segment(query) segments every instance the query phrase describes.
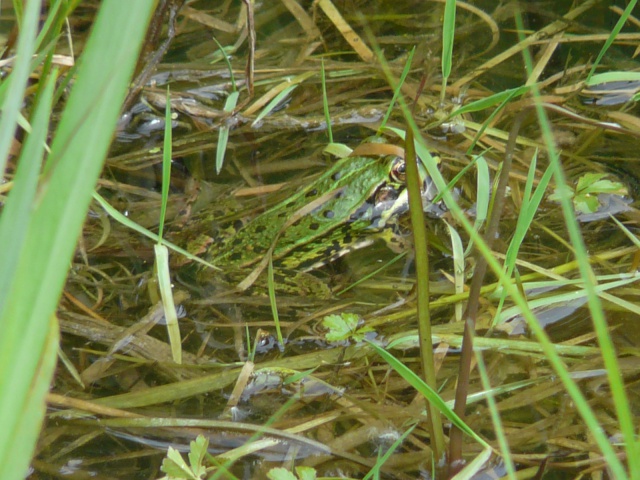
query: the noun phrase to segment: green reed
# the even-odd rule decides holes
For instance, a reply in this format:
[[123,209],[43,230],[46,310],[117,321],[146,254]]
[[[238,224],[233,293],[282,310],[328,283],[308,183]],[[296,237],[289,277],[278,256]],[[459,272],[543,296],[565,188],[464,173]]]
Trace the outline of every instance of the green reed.
[[[153,0],[142,0],[129,4],[111,0],[103,2],[82,57],[82,62],[53,139],[49,154],[43,153],[53,109],[53,95],[57,70],[44,68],[49,73],[40,79],[35,106],[28,117],[30,127],[17,161],[17,169],[12,189],[0,218],[0,238],[4,241],[0,254],[0,327],[0,425],[0,479],[21,479],[25,476],[44,415],[45,399],[55,364],[59,333],[55,312],[96,181],[106,154],[153,6]],[[3,113],[0,122],[0,166],[5,173],[9,150],[19,120],[29,74],[53,53],[52,41],[37,51],[36,35],[40,14],[41,1],[26,1],[20,17],[20,32],[13,71],[0,86],[0,99]],[[71,3],[52,2],[51,14],[63,16],[45,21],[49,34],[42,30],[39,39],[57,38]],[[118,25],[118,34],[114,35],[114,25]],[[27,126],[24,118],[19,124]]]

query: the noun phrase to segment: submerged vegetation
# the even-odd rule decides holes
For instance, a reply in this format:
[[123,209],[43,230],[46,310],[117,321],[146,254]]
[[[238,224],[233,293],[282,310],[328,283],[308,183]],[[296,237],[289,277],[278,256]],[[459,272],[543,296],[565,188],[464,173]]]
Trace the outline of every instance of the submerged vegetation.
[[301,1],[251,2],[161,1],[152,16],[150,0],[126,6],[110,2],[51,2],[39,26],[40,1],[14,2],[15,35],[7,36],[0,89],[0,156],[5,177],[0,218],[0,425],[0,478],[22,478],[31,460],[31,478],[350,478],[639,478],[638,310],[638,116],[640,21],[634,14],[637,1],[612,2],[364,2]]

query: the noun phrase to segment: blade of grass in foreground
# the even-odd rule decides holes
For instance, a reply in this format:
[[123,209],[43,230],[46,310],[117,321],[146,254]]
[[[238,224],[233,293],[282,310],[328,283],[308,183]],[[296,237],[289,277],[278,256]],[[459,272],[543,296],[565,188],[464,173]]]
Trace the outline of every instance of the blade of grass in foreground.
[[[631,479],[640,477],[640,465],[639,446],[635,437],[635,423],[632,417],[614,347],[609,332],[601,300],[596,291],[595,276],[589,261],[589,256],[574,213],[572,202],[568,195],[562,194],[560,200],[565,222],[587,295],[589,309],[607,373],[618,421],[618,425],[624,437],[626,454]],[[620,479],[629,478],[603,431],[589,404],[573,382],[566,382],[562,379],[584,420],[605,457],[614,478]],[[566,185],[566,177],[559,158],[550,124],[543,107],[538,88],[534,85],[532,90],[536,110],[548,154],[549,165],[553,172],[556,188],[565,191],[562,187]],[[532,62],[529,50],[523,49],[523,55],[528,72],[532,71]],[[520,31],[524,31],[521,16],[516,14],[516,23]],[[534,320],[528,323],[536,335],[537,324]]]
[[[432,348],[432,337],[429,304],[429,271],[428,248],[423,210],[420,178],[413,135],[412,130],[406,131],[405,148],[407,187],[409,194],[410,215],[415,251],[418,325],[421,347],[420,351],[422,371],[425,381],[432,390],[437,389],[435,364]],[[441,417],[433,404],[428,403],[428,423],[432,440],[432,448],[434,452],[435,461],[439,463],[445,454],[445,444]]]
[[10,282],[18,266],[18,257],[13,253],[18,251],[26,236],[28,225],[20,220],[28,217],[31,210],[31,206],[36,194],[37,184],[43,156],[52,102],[53,88],[55,84],[57,71],[47,81],[45,86],[40,93],[40,100],[34,111],[29,133],[22,149],[14,179],[14,186],[0,218],[0,244],[2,248],[0,252],[0,265],[2,265],[2,275],[0,275],[0,305],[6,304],[10,290]]
[[[551,341],[542,327],[538,323],[525,298],[515,285],[504,275],[503,268],[494,257],[493,253],[488,247],[482,237],[475,231],[451,193],[446,187],[446,183],[438,169],[427,157],[424,163],[432,180],[442,194],[442,198],[452,214],[473,240],[477,248],[486,259],[488,265],[499,280],[507,294],[520,309],[549,362],[561,380],[567,392],[572,399],[598,446],[607,459],[608,466],[615,478],[628,478],[624,468],[615,453],[603,429],[579,388],[569,373],[555,346]],[[420,134],[420,129],[416,123],[407,104],[401,96],[398,102],[408,127],[416,133],[417,148],[419,155],[421,148],[424,152],[428,152],[426,143]],[[392,88],[396,82],[392,75],[388,64],[382,56],[378,56],[383,71]],[[633,428],[632,422],[625,428]],[[369,40],[374,44],[374,39]]]
[[[0,219],[0,243],[3,247],[0,253],[0,263],[3,273],[0,279],[0,305],[6,305],[13,294],[12,285],[13,278],[19,274],[20,262],[16,254],[27,238],[29,225],[21,220],[29,217],[34,199],[37,192],[37,183],[43,156],[51,109],[53,93],[56,78],[54,73],[46,82],[40,93],[40,99],[32,117],[32,124],[20,156],[14,182],[14,187]],[[0,435],[0,462],[13,464],[15,469],[24,469],[31,453],[38,433],[44,412],[43,397],[47,392],[56,361],[57,340],[58,336],[57,323],[50,318],[42,319],[42,344],[33,338],[26,337],[22,339],[24,347],[30,351],[32,363],[31,377],[19,380],[27,380],[19,391],[23,393],[23,397],[15,397],[10,385],[4,386],[0,377],[0,422],[6,429],[13,428],[13,432],[19,432],[19,441],[15,442],[15,437]],[[2,336],[11,336],[20,327],[1,315]],[[3,350],[0,354],[0,373],[9,369],[18,370],[12,363],[14,359],[7,355]],[[16,443],[25,455],[21,458],[9,453]],[[3,416],[4,412],[12,415],[6,422]],[[56,345],[49,346],[54,340]]]
[[425,397],[428,403],[432,405],[455,425],[479,443],[482,447],[486,448],[490,446],[468,426],[447,404],[443,399],[409,368],[391,354],[374,343],[368,342],[374,350],[408,382],[412,386]]
[[17,55],[10,75],[1,85],[0,90],[5,95],[0,95],[2,101],[0,121],[0,173],[4,174],[7,158],[13,139],[17,119],[19,115],[27,82],[31,69],[31,59],[35,51],[36,30],[38,25],[40,9],[40,1],[33,0],[25,2],[17,47]]
[[172,133],[171,110],[170,93],[168,88],[165,115],[165,126],[163,152],[163,169],[161,209],[159,227],[158,242],[154,247],[156,276],[164,310],[164,314],[173,360],[178,364],[182,364],[182,356],[181,339],[177,313],[172,292],[168,249],[162,242],[171,175],[172,147]]
[[[92,32],[86,45],[78,75],[56,133],[47,163],[48,169],[38,185],[35,199],[27,217],[18,219],[26,224],[26,235],[18,250],[5,253],[17,257],[17,267],[8,282],[10,291],[0,313],[0,426],[0,479],[21,479],[25,476],[44,412],[44,386],[50,380],[52,357],[56,349],[51,347],[56,335],[52,318],[59,299],[81,226],[117,120],[119,109],[134,67],[139,49],[154,2],[150,0],[123,3],[117,0],[105,0],[102,4]],[[118,35],[113,34],[113,25],[119,26]],[[21,85],[17,93],[22,101]],[[5,223],[2,228],[12,228]]]

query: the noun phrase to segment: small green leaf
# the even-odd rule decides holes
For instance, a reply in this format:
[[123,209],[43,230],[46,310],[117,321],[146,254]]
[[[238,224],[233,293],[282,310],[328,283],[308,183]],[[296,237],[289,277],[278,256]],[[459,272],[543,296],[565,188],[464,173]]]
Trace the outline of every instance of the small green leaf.
[[592,194],[581,194],[575,196],[573,200],[576,211],[583,213],[593,213],[597,212],[600,205],[597,196]]
[[372,327],[367,327],[357,328],[361,320],[358,315],[348,313],[344,313],[340,315],[328,315],[323,318],[322,324],[328,331],[325,336],[326,340],[330,342],[338,342],[351,339],[357,342],[364,340],[366,333],[374,331]]
[[601,193],[609,193],[619,195],[627,195],[628,191],[626,187],[621,183],[608,180],[602,180],[593,185],[594,191]]
[[298,466],[295,470],[299,480],[316,480],[317,476],[316,475],[316,471],[314,468],[305,466]]
[[203,461],[208,449],[209,439],[199,434],[195,441],[190,441],[190,447],[189,460],[193,473],[199,478],[203,477],[206,473],[206,469],[203,465]]
[[[624,195],[628,194],[627,188],[620,182],[610,180],[606,179],[607,173],[594,173],[585,174],[578,179],[574,192],[571,188],[567,186],[567,194],[572,197],[575,210],[581,213],[593,213],[597,212],[600,206],[598,195],[601,194]],[[550,201],[560,201],[560,191],[557,187],[555,192],[548,197]]]
[[193,476],[193,473],[182,457],[179,451],[169,446],[166,458],[162,462],[161,470],[168,475],[170,479],[198,480],[198,477]]
[[292,91],[296,89],[299,85],[295,84],[285,89],[273,98],[260,113],[252,123],[252,126],[259,122],[268,115],[280,104],[290,95]]
[[593,193],[597,194],[601,193],[605,193],[617,195],[627,195],[627,191],[626,187],[619,182],[616,182],[608,180],[600,180],[595,182],[584,191],[587,193]]
[[587,188],[594,183],[603,178],[607,175],[603,173],[586,173],[578,179],[576,187],[576,191],[579,192]]
[[327,341],[339,341],[348,339],[351,334],[356,328],[358,323],[359,317],[353,314],[343,314],[341,315],[329,315],[324,317],[322,321],[322,326],[329,330],[325,336]]
[[294,474],[290,472],[286,469],[281,467],[271,469],[267,474],[267,477],[271,480],[297,480]]
[[559,202],[563,194],[568,196],[570,198],[574,197],[574,192],[568,185],[564,185],[561,187],[556,187],[553,193],[549,195],[548,200],[555,202]]
[[605,193],[621,195],[625,195],[628,193],[626,187],[620,182],[606,180],[607,174],[603,173],[588,173],[579,178],[576,188],[576,192],[581,193],[595,193],[593,194]]

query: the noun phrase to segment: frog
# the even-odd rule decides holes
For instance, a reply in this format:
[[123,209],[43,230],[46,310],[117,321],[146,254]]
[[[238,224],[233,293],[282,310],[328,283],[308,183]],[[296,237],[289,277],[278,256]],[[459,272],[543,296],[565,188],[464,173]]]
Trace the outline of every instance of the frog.
[[[238,289],[246,290],[267,266],[271,260],[281,282],[288,283],[300,293],[308,283],[310,273],[354,250],[366,247],[381,237],[392,250],[398,252],[406,248],[405,233],[398,231],[396,218],[408,211],[408,195],[405,184],[405,163],[401,149],[387,144],[378,136],[365,140],[364,144],[379,143],[380,147],[356,149],[348,156],[339,159],[314,180],[298,189],[286,198],[248,221],[220,228],[203,255],[204,259],[224,271],[225,277],[235,280]],[[427,175],[423,174],[423,205],[425,209],[435,196],[435,189]],[[365,153],[392,150],[393,154]],[[321,288],[322,296],[330,296],[330,292]]]

